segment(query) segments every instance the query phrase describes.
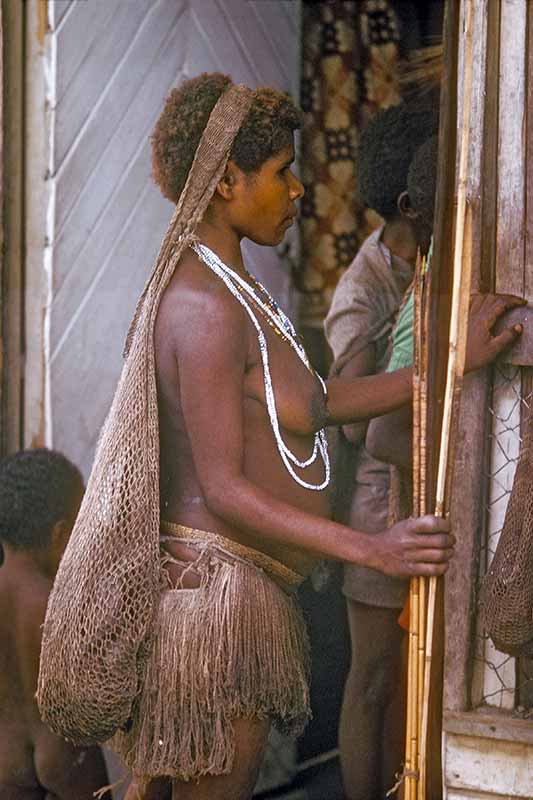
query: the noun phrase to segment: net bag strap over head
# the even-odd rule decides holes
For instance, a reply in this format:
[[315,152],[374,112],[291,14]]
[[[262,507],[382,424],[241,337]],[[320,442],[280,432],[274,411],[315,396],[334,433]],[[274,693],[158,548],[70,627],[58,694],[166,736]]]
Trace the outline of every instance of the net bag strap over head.
[[197,149],[184,187],[161,246],[155,267],[139,299],[126,340],[124,355],[128,354],[144,302],[158,276],[163,277],[165,270],[160,267],[168,262],[179,248],[180,255],[189,243],[211,200],[217,185],[223,176],[229,156],[229,151],[240,128],[251,107],[254,96],[254,92],[244,85],[236,85],[227,89],[214,107]]
[[138,302],[126,341],[124,366],[108,417],[104,423],[83,503],[51,591],[43,631],[41,658],[37,698],[43,719],[55,733],[77,744],[89,744],[109,739],[117,729],[127,727],[139,689],[151,643],[160,579],[159,550],[159,433],[154,344],[154,327],[161,298],[185,248],[189,245],[223,175],[236,136],[250,110],[255,95],[248,87],[231,85],[218,100],[210,116],[152,272]]
[[523,435],[519,459],[503,527],[495,553],[482,586],[481,607],[485,629],[499,651],[512,655],[533,655],[533,417],[532,398],[530,394],[523,424]]

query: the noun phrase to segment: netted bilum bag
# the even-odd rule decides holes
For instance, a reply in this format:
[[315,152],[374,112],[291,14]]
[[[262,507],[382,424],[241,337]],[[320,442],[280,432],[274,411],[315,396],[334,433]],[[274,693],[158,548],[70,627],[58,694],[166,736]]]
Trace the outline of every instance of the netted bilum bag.
[[154,346],[154,327],[160,300],[184,249],[188,246],[225,169],[233,141],[251,105],[254,94],[245,87],[231,86],[217,102],[198,146],[188,177],[150,278],[139,302],[126,344],[126,359],[109,415],[104,424],[82,506],[50,595],[44,626],[37,698],[41,715],[54,732],[80,745],[108,740],[117,729],[127,727],[133,703],[138,693],[152,639],[152,627],[157,604],[160,573],[159,556],[159,435]]
[[522,444],[511,495],[508,504],[503,528],[494,557],[483,583],[481,595],[481,606],[485,629],[499,651],[512,655],[533,655],[533,416],[532,399],[530,395],[524,416]]
[[145,314],[140,317],[138,334],[125,365],[110,413],[104,427],[79,517],[58,572],[49,601],[43,634],[38,700],[42,716],[55,732],[80,744],[104,740],[128,719],[132,700],[137,692],[138,673],[142,665],[158,579],[158,553],[156,532],[159,528],[157,410],[150,401],[148,358],[138,358],[147,337]]

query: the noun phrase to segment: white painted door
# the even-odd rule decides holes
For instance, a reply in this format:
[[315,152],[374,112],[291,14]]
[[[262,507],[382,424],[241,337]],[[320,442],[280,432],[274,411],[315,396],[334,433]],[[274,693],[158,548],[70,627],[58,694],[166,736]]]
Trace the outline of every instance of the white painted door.
[[[46,319],[43,348],[47,443],[65,452],[88,474],[92,460],[97,435],[109,406],[121,366],[122,343],[137,298],[154,259],[173,209],[150,180],[149,136],[168,91],[183,79],[205,71],[228,71],[237,82],[271,85],[297,93],[299,66],[299,3],[268,0],[58,0],[49,4],[49,28],[42,53],[36,56],[46,76],[48,112],[44,131],[38,110],[29,109],[38,127],[33,136],[45,136],[49,163],[30,181],[31,191],[41,191],[46,229],[36,236],[29,262],[34,270],[45,269]],[[249,250],[250,266],[286,305],[289,294],[288,276],[275,252],[253,246]],[[32,37],[28,44],[33,53],[41,46]]]

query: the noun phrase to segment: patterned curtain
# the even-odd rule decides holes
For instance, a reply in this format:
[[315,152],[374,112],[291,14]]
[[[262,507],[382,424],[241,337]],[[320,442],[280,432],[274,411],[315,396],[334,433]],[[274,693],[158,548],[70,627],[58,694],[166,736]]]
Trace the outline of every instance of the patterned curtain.
[[350,263],[363,240],[381,221],[378,216],[361,205],[357,197],[355,159],[360,129],[377,110],[398,103],[400,99],[398,83],[399,33],[398,21],[389,0],[310,2],[304,0],[302,26],[302,72],[301,103],[305,116],[302,138],[302,177],[306,192],[302,201],[301,222],[302,257],[294,278],[295,285],[301,294],[300,322],[305,326],[320,328],[339,277]]

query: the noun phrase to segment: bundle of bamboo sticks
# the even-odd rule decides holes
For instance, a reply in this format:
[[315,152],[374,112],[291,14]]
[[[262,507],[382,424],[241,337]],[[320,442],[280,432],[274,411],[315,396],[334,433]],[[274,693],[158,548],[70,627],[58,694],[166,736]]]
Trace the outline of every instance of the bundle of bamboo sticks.
[[[426,462],[427,420],[428,337],[424,335],[429,323],[430,275],[425,257],[421,257],[419,252],[417,259],[414,283],[414,368],[413,401],[413,515],[422,517],[426,512]],[[411,579],[410,592],[408,690],[404,800],[417,800],[418,777],[421,765],[422,716],[420,712],[424,699],[424,682],[426,663],[426,646],[428,580],[424,577],[416,577]]]
[[[406,752],[404,775],[405,785],[404,800],[426,800],[428,730],[434,642],[437,579],[420,576],[411,579],[409,599],[409,644]],[[470,209],[465,205],[461,225],[460,239],[457,243],[461,257],[460,269],[454,279],[454,292],[450,330],[448,369],[442,426],[435,510],[436,516],[445,516],[448,510],[445,506],[452,468],[449,456],[452,448],[452,429],[456,418],[464,368],[470,290],[472,242]],[[426,484],[427,468],[428,399],[428,332],[431,290],[431,272],[425,259],[418,256],[414,284],[414,350],[413,405],[413,516],[424,516],[427,512]]]
[[[463,102],[458,144],[459,155],[451,305],[447,370],[439,451],[434,513],[442,517],[449,513],[446,505],[451,481],[453,440],[465,363],[472,261],[472,240],[471,211],[467,203],[468,156],[470,138],[470,111],[473,59],[472,26],[475,0],[464,0],[464,58],[462,96]],[[427,800],[428,739],[437,589],[437,578],[412,578],[410,589],[410,609],[406,752],[404,775],[404,800]],[[428,347],[430,322],[431,270],[426,271],[425,260],[418,258],[414,288],[415,320],[415,354],[413,404],[413,515],[423,515],[428,511],[426,498],[428,405]]]

